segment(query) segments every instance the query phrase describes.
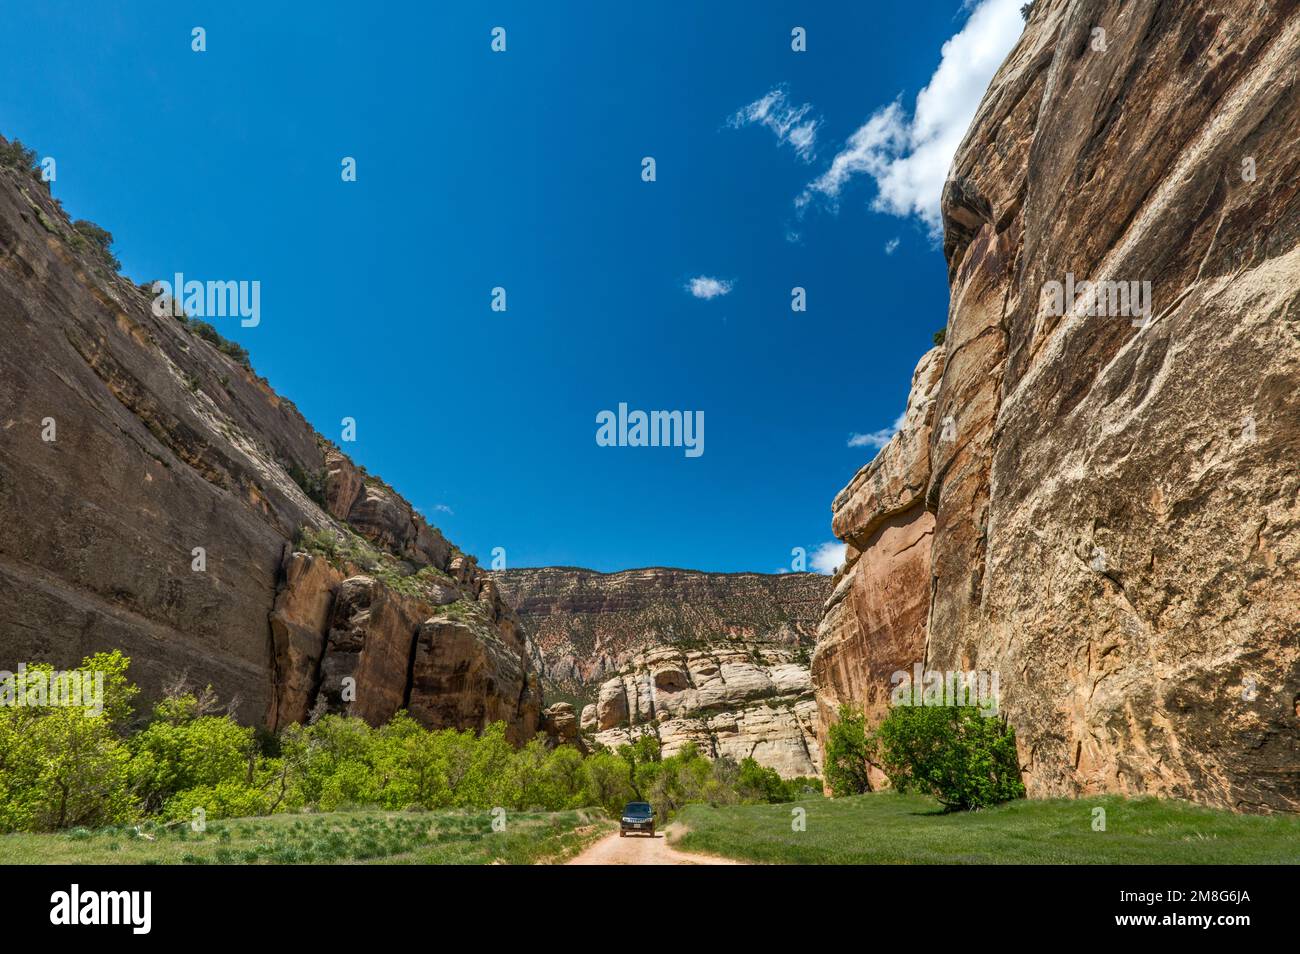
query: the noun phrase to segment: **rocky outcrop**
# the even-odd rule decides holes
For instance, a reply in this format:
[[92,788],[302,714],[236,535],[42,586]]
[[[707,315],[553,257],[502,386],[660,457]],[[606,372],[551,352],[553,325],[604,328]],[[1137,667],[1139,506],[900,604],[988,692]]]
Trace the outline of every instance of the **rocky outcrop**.
[[734,640],[794,648],[812,646],[822,603],[830,589],[827,577],[813,574],[710,573],[668,568],[648,568],[609,573],[570,567],[547,567],[500,571],[493,574],[509,602],[515,606],[538,651],[538,666],[547,687],[585,698],[607,677],[627,666],[637,654],[652,646],[667,645],[691,648]]
[[[472,728],[502,718],[516,739],[530,738],[538,726],[540,694],[523,630],[491,580],[389,487],[365,472],[315,432],[290,402],[184,321],[151,311],[153,294],[113,273],[38,181],[24,172],[0,168],[0,315],[6,340],[0,359],[0,649],[6,669],[25,659],[71,664],[90,652],[118,648],[132,658],[131,677],[153,698],[181,674],[231,700],[241,721],[279,726],[315,711],[347,711],[378,722],[405,705],[428,725]],[[329,552],[293,546],[304,528]]]
[[787,777],[820,775],[821,759],[817,744],[816,711],[808,669],[794,651],[773,645],[734,645],[710,650],[682,650],[661,646],[636,655],[623,672],[603,683],[589,721],[584,711],[584,723],[594,725],[596,742],[612,748],[632,740],[646,731],[658,736],[665,756],[676,754],[689,742],[710,758],[725,756],[738,761],[749,757]]
[[934,426],[935,398],[944,368],[944,349],[936,347],[924,356],[915,371],[907,406],[898,432],[869,465],[864,466],[833,502],[833,532],[847,544],[845,562],[836,575],[832,593],[825,606],[811,667],[819,715],[819,744],[825,746],[825,729],[834,722],[839,707],[847,702],[863,709],[873,724],[885,718],[894,672],[911,672],[914,664],[924,661],[934,515],[925,509],[924,499],[929,480],[929,443]]
[[580,736],[579,722],[572,705],[566,702],[557,702],[543,711],[541,729],[551,738],[562,743],[578,743]]
[[667,568],[648,568],[607,574],[579,568],[550,567],[499,571],[493,575],[531,633],[546,689],[579,701],[581,716],[573,720],[577,705],[558,703],[544,722],[613,748],[646,730],[658,733],[668,756],[692,740],[708,756],[752,757],[789,777],[820,774],[815,712],[807,666],[820,609],[829,591],[828,577],[812,574],[709,573]]
[[[1000,677],[1002,713],[1016,730],[1025,780],[1031,797],[1110,792],[1171,796],[1243,810],[1300,811],[1300,410],[1300,109],[1300,12],[1294,3],[1101,4],[1082,0],[1037,0],[1022,38],[994,79],[951,168],[944,197],[945,243],[951,287],[945,366],[935,395],[931,430],[925,508],[933,519],[927,582],[908,572],[905,592],[866,598],[857,620],[885,614],[888,601],[928,604],[924,662],[929,669],[993,670]],[[840,578],[813,674],[823,698],[879,699],[878,675],[896,658],[891,639],[856,641],[842,605],[858,585]],[[1149,284],[1149,312],[1125,314],[1115,285],[1094,287],[1059,309],[1060,287],[1086,282]],[[836,511],[885,512],[895,503],[863,484],[860,503]],[[881,538],[860,549],[855,564],[886,562],[897,547]]]

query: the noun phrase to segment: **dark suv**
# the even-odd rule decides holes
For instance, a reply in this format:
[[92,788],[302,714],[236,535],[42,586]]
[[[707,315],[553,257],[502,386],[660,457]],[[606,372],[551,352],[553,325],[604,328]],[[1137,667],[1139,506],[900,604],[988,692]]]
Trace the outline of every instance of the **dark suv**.
[[653,837],[655,832],[654,814],[650,804],[645,802],[630,802],[625,807],[622,814],[620,828],[620,837],[624,837],[630,832],[644,832]]

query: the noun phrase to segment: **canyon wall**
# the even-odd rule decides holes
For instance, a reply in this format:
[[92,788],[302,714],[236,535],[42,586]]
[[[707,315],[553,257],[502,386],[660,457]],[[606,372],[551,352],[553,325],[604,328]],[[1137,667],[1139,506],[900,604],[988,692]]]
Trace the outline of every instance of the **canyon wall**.
[[831,586],[827,577],[814,574],[711,573],[655,567],[607,574],[566,566],[501,571],[493,574],[532,635],[548,698],[564,697],[547,719],[558,738],[577,731],[593,742],[613,748],[646,731],[656,734],[669,756],[691,741],[707,756],[751,757],[787,777],[818,775],[820,771],[816,710],[808,668],[818,618]]
[[538,653],[538,666],[547,687],[584,698],[606,678],[625,668],[638,653],[652,646],[669,645],[687,648],[736,640],[810,650],[829,583],[825,576],[808,573],[770,574],[746,573],[714,573],[659,567],[604,573],[572,566],[502,570],[492,574],[527,628]]
[[723,755],[738,762],[748,757],[788,778],[820,775],[821,757],[817,741],[816,705],[806,661],[791,649],[734,643],[717,649],[688,650],[660,647],[636,655],[620,674],[602,683],[597,702],[583,710],[582,727],[595,730],[595,741],[613,749],[647,731],[659,738],[664,756],[675,755],[686,743],[694,743],[701,753],[713,759]]
[[[832,531],[847,544],[845,561],[835,575],[832,593],[825,605],[811,667],[818,711],[819,745],[825,747],[825,731],[835,720],[840,705],[849,704],[862,709],[874,725],[884,718],[888,708],[893,672],[911,672],[914,664],[924,659],[929,605],[930,552],[935,518],[923,505],[929,480],[929,442],[934,426],[935,398],[944,367],[944,348],[936,347],[924,356],[915,371],[907,405],[898,433],[873,461],[861,469],[833,501]],[[873,778],[883,782],[883,776],[873,767]]]
[[[0,362],[0,669],[33,660],[68,665],[93,652],[118,648],[131,658],[131,676],[151,699],[182,675],[232,701],[241,721],[278,726],[317,711],[346,711],[380,722],[405,705],[426,725],[477,728],[494,719],[505,720],[517,741],[531,737],[539,723],[540,693],[524,631],[492,580],[386,485],[362,470],[316,433],[291,404],[189,322],[151,311],[152,292],[123,278],[77,230],[41,182],[22,170],[0,168],[0,323],[6,338]],[[294,552],[304,530],[312,543]]]
[[[1037,0],[1022,38],[994,78],[950,170],[942,204],[951,298],[942,372],[929,414],[924,514],[894,511],[905,494],[860,475],[835,501],[836,531],[850,544],[851,566],[839,575],[812,670],[822,708],[857,700],[882,715],[880,675],[923,643],[928,669],[992,670],[1000,676],[1002,714],[1015,729],[1026,784],[1032,797],[1112,792],[1176,797],[1241,810],[1300,811],[1300,197],[1300,7],[1294,2],[1119,3]],[[1150,314],[1127,314],[1108,293],[1058,305],[1051,283],[1150,282]],[[874,592],[856,577],[898,559],[899,543],[871,526],[871,513],[895,522],[929,551]],[[923,466],[907,452],[915,427],[882,451],[878,470]]]

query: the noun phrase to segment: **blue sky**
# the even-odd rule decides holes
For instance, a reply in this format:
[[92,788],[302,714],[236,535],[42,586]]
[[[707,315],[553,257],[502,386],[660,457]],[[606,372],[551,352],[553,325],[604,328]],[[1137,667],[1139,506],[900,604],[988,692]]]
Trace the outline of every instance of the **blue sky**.
[[[126,274],[139,281],[168,276],[261,281],[261,325],[216,318],[218,329],[248,347],[254,366],[324,434],[337,441],[343,416],[357,419],[357,441],[343,448],[402,492],[453,540],[487,564],[492,548],[504,546],[510,566],[569,564],[607,570],[650,565],[773,572],[828,542],[831,498],[876,451],[865,435],[885,436],[904,405],[912,368],[947,317],[945,262],[932,233],[937,186],[976,102],[1021,26],[1012,0],[858,4],[748,2],[633,4],[590,2],[363,4],[319,2],[290,15],[279,4],[136,2],[115,11],[102,3],[10,4],[0,42],[0,132],[58,160],[54,192],[70,213],[110,229]],[[704,411],[706,452],[596,445],[596,413],[618,408]],[[807,312],[790,310],[792,287],[806,288]],[[357,182],[341,181],[343,156],[356,157]],[[807,52],[791,51],[793,27],[806,28]],[[191,50],[192,27],[205,28],[207,51]],[[490,309],[495,286],[506,288],[507,311]],[[506,52],[489,48],[496,26],[506,29]],[[641,180],[645,156],[655,157],[656,182]]]

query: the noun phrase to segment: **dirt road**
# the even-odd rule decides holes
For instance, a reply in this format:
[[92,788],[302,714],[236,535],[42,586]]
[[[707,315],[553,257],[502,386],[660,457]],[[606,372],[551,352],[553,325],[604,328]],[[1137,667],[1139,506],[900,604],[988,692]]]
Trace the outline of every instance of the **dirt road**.
[[634,834],[622,839],[616,832],[598,841],[567,863],[577,865],[731,865],[740,863],[733,860],[711,856],[686,853],[672,848],[661,832],[652,837]]

